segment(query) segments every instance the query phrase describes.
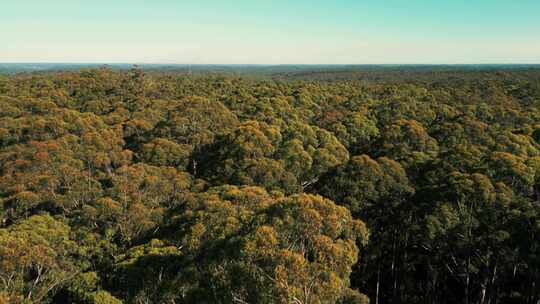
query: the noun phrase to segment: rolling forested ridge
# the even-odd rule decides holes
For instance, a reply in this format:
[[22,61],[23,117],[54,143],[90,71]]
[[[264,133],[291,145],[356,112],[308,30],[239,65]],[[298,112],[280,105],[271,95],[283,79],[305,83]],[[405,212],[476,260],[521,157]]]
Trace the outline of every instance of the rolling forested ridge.
[[447,303],[481,304],[512,303],[537,304],[540,300],[540,68],[421,67],[276,69],[208,72],[133,68],[125,70],[98,68],[0,75],[0,303],[269,303],[320,304]]

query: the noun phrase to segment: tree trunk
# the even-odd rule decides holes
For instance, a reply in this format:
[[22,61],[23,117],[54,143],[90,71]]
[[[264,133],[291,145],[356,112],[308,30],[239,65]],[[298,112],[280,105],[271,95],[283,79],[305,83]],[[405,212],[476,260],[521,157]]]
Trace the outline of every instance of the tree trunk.
[[379,297],[380,279],[380,257],[379,259],[377,269],[377,276],[376,291],[375,304],[379,304]]

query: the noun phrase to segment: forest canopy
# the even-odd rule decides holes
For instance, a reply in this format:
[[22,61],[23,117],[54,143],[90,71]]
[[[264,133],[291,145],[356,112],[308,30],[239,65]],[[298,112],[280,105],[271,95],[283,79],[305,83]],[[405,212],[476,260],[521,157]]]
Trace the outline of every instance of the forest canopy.
[[292,69],[233,71],[199,71],[144,69],[117,70],[103,67],[72,70],[0,75],[0,303],[291,303],[300,304],[333,303],[349,304],[386,303],[538,303],[540,299],[540,68],[400,68]]

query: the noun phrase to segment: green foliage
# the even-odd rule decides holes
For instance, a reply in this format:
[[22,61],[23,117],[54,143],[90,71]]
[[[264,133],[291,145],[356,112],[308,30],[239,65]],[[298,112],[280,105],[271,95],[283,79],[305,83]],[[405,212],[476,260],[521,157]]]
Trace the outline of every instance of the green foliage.
[[77,246],[70,238],[70,227],[63,223],[47,215],[36,215],[4,229],[0,229],[0,258],[1,290],[11,298],[24,298],[36,302],[47,301],[49,295],[71,280],[77,272],[77,265],[72,256],[76,254]]
[[247,73],[184,73],[180,71],[145,71],[136,67],[128,71],[115,71],[107,68],[0,76],[0,303],[467,303],[538,303],[540,295],[540,72],[536,69],[384,68],[310,70],[301,66],[271,79]]

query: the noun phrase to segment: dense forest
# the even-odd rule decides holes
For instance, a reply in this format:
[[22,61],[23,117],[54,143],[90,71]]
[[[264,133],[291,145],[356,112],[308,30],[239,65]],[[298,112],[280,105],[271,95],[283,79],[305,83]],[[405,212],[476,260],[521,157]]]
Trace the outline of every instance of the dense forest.
[[136,68],[121,71],[105,67],[68,71],[35,72],[0,75],[0,303],[79,303],[83,304],[156,303],[267,303],[320,304],[447,303],[481,304],[512,303],[537,304],[540,300],[540,68],[394,68],[293,70],[261,73],[155,70]]

